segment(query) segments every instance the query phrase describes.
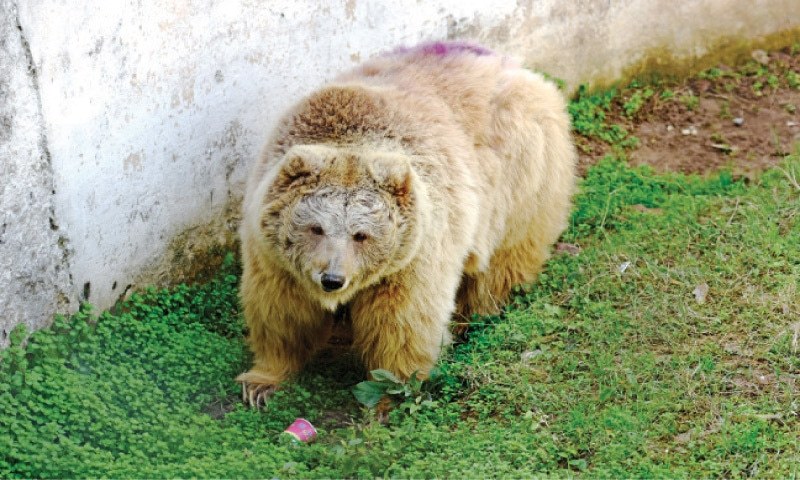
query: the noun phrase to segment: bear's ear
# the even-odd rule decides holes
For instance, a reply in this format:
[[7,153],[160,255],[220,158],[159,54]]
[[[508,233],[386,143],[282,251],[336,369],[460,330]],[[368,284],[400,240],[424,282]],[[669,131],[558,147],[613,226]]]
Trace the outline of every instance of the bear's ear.
[[381,154],[370,159],[369,168],[371,174],[381,188],[387,191],[397,198],[400,203],[403,203],[410,198],[413,179],[413,172],[409,161],[407,157],[401,154]]
[[275,183],[278,186],[286,187],[302,179],[314,177],[323,169],[326,163],[328,148],[316,145],[297,145],[290,148],[285,155],[281,165],[280,170]]

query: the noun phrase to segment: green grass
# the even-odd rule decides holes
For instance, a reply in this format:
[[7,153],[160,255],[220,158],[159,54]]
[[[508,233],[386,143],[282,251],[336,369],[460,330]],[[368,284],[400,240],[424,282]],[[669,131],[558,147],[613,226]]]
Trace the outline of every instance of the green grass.
[[[558,254],[548,264],[536,285],[518,291],[502,315],[477,319],[465,340],[445,352],[432,382],[399,384],[390,376],[355,389],[362,401],[373,402],[381,392],[395,392],[398,405],[385,424],[355,399],[352,389],[367,376],[354,356],[318,358],[276,395],[262,412],[243,408],[234,377],[250,365],[237,298],[239,266],[230,254],[218,275],[207,284],[141,292],[108,312],[95,315],[89,306],[28,337],[21,327],[12,334],[12,346],[0,354],[0,478],[329,477],[703,477],[799,477],[800,466],[800,152],[748,184],[724,172],[705,178],[633,168],[610,156],[586,171],[563,242],[580,247],[578,255]],[[577,135],[609,144],[619,156],[639,142],[621,126],[606,119],[614,106],[628,119],[637,117],[649,101],[678,101],[694,109],[699,98],[658,86],[633,83],[622,89],[591,93],[582,87],[569,108]],[[698,77],[725,80],[733,88],[746,76],[761,82],[759,89],[774,88],[778,81],[797,89],[797,74],[776,75],[752,61],[739,71],[709,69]],[[319,440],[311,445],[294,445],[279,434],[300,415],[318,426]]]
[[[578,476],[601,477],[796,477],[800,472],[800,352],[797,345],[800,284],[800,191],[788,178],[800,178],[800,157],[790,155],[781,170],[771,170],[749,186],[724,173],[705,179],[674,174],[662,175],[609,158],[590,169],[578,195],[570,227],[562,240],[581,246],[579,255],[556,255],[536,286],[518,293],[503,315],[480,319],[464,342],[450,349],[439,364],[439,377],[423,386],[424,394],[392,412],[387,426],[354,399],[350,389],[365,376],[353,357],[314,363],[277,395],[262,413],[241,407],[233,377],[249,364],[236,299],[237,265],[230,256],[218,278],[208,285],[147,292],[96,318],[87,310],[32,335],[25,347],[20,346],[24,331],[16,330],[12,347],[2,352],[0,379],[0,477],[481,477]],[[281,440],[280,432],[299,415],[311,420],[321,430],[316,444],[298,446]],[[698,303],[692,291],[703,283],[710,287],[704,303]]]
[[[596,139],[609,144],[617,145],[623,149],[635,147],[638,143],[638,139],[630,135],[622,125],[616,124],[607,124],[606,119],[606,114],[610,109],[612,104],[618,97],[618,91],[614,89],[590,93],[585,84],[581,85],[574,100],[569,103],[568,110],[572,120],[572,126],[576,133],[584,137]],[[638,110],[646,99],[641,97],[626,104],[626,110],[632,115]]]

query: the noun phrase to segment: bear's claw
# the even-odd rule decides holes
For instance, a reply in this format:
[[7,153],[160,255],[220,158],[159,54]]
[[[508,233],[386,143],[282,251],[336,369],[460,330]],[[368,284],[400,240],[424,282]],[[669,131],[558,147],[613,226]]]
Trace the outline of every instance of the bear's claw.
[[267,402],[277,388],[275,385],[265,384],[256,384],[243,381],[242,384],[242,400],[247,406],[258,409],[266,405]]

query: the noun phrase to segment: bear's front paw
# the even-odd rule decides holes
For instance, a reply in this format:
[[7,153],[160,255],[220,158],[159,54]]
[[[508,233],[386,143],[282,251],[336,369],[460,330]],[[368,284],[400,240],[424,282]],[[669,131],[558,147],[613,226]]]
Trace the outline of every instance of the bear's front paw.
[[246,382],[242,382],[242,401],[248,406],[254,408],[260,408],[266,405],[269,398],[276,391],[277,387],[275,385],[255,384]]
[[265,406],[269,399],[278,387],[278,382],[271,377],[252,370],[237,376],[236,381],[242,383],[242,400],[248,407],[259,408]]

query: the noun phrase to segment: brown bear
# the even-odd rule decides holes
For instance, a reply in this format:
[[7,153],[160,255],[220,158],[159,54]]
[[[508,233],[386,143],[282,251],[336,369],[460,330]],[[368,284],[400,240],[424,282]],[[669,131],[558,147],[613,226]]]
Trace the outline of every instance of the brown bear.
[[448,326],[452,316],[497,313],[513,286],[533,281],[554,242],[566,226],[574,184],[576,160],[564,98],[553,84],[501,55],[469,43],[439,42],[398,50],[370,60],[300,101],[283,117],[249,176],[244,202],[241,235],[244,271],[240,292],[255,362],[251,370],[238,376],[245,402],[257,407],[329,339],[337,308],[346,304],[351,316],[354,348],[360,352],[368,369],[383,368],[405,379],[415,372],[423,379],[450,338]]

